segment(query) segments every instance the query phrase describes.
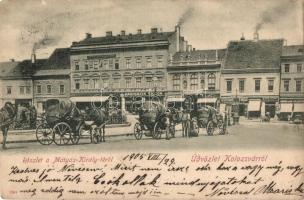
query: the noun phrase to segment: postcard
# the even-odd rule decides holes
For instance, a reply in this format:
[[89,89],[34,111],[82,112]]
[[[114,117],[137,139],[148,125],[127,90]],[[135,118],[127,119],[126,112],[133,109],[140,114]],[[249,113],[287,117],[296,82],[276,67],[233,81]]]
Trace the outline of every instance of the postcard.
[[183,199],[237,200],[254,199],[292,200],[304,198],[304,33],[303,29],[304,13],[304,2],[300,0],[231,0],[167,0],[163,1],[135,0],[34,0],[28,1],[0,0],[0,133],[0,198],[6,199]]

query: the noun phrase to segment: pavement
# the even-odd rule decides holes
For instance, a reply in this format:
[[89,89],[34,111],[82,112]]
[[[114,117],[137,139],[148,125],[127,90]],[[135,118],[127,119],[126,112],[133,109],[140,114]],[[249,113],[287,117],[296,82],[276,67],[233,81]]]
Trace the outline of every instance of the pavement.
[[[136,115],[127,115],[127,118],[129,123],[124,125],[110,125],[106,126],[106,133],[105,137],[107,138],[125,136],[132,136],[134,131],[134,129],[133,131],[134,125],[137,121],[136,117],[138,116]],[[35,131],[36,130],[9,130],[8,138],[7,139],[7,143],[20,143],[37,142]],[[236,127],[240,125],[244,126],[249,125],[256,125],[257,127],[262,126],[275,124],[280,125],[288,125],[293,126],[293,124],[289,124],[289,123],[284,121],[280,121],[273,119],[272,118],[270,122],[261,122],[260,119],[248,119],[244,117],[240,117],[239,125],[229,126],[228,125],[228,130],[234,127]],[[176,127],[176,131],[180,131],[181,129],[181,125],[177,125]],[[0,140],[2,144],[2,134],[0,134]]]

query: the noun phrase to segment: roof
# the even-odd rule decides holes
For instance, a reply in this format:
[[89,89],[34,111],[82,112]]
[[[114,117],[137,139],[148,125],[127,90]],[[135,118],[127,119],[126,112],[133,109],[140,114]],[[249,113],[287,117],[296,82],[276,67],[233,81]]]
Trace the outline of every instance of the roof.
[[252,40],[236,41],[230,41],[227,49],[226,56],[224,60],[223,69],[222,71],[229,70],[243,70],[246,72],[253,71],[257,72],[257,70],[263,71],[264,70],[269,71],[280,70],[280,57],[282,53],[283,43],[283,39],[274,39],[272,40],[260,40],[256,41]]
[[299,56],[304,55],[304,45],[292,45],[288,46],[283,46],[282,56]]
[[104,45],[114,44],[133,43],[144,42],[163,41],[167,41],[170,36],[176,32],[157,32],[155,33],[135,34],[123,35],[109,36],[99,37],[95,37],[87,38],[78,42],[73,43],[72,47],[79,46],[83,46],[95,44]]
[[56,48],[51,55],[42,66],[39,67],[36,71],[33,76],[37,77],[38,76],[42,76],[61,75],[69,75],[70,69],[70,49],[68,48]]
[[194,61],[207,60],[211,60],[215,61],[216,59],[216,53],[218,57],[218,60],[222,60],[225,54],[226,50],[227,49],[214,49],[212,50],[195,50],[183,52],[178,52],[173,55],[173,62],[186,61]]
[[[0,63],[0,76],[2,79],[11,78],[28,78],[30,77],[32,73],[33,67],[31,63],[31,60],[24,60],[20,62],[17,61],[3,62]],[[37,59],[36,62],[36,66],[41,66],[45,61],[45,59]]]

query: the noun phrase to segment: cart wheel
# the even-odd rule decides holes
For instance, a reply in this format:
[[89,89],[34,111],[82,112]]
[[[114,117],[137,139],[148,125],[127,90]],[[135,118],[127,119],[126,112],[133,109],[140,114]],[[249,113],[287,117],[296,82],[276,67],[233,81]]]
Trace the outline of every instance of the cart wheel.
[[39,125],[36,129],[36,138],[39,143],[43,145],[49,145],[53,142],[52,131],[52,130],[47,123],[43,123]]
[[191,129],[192,127],[191,132],[192,132],[191,136],[198,137],[199,132],[199,128],[198,123],[196,119],[194,119],[193,121],[192,119],[192,123],[191,126],[192,124]]
[[159,122],[156,122],[155,126],[154,127],[154,131],[152,133],[152,137],[155,139],[160,139],[161,137],[161,133],[162,135],[160,126]]
[[100,128],[96,127],[92,129],[91,132],[91,143],[98,144],[100,141],[101,143],[101,132]]
[[58,145],[63,145],[68,144],[71,139],[72,130],[70,126],[66,123],[65,122],[61,122],[57,124],[56,124],[53,129],[53,139],[55,144]]
[[136,124],[135,122],[134,129],[134,135],[137,140],[140,140],[141,139],[143,134],[143,130],[142,130],[139,122],[137,122]]
[[85,134],[86,131],[87,133],[87,130],[85,128],[85,124],[83,124],[85,123],[81,124],[77,131],[75,133],[71,133],[71,140],[72,144],[78,144],[81,136]]
[[206,128],[207,132],[207,133],[209,136],[213,135],[214,130],[214,126],[212,121],[209,121]]
[[219,134],[222,135],[226,134],[225,133],[225,126],[222,120],[219,120],[217,126],[219,130]]

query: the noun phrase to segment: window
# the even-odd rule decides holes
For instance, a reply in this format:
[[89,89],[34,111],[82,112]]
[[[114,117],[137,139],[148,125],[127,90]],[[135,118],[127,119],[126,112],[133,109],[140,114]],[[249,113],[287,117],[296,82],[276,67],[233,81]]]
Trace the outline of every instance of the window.
[[152,86],[152,77],[147,77],[146,79],[147,85],[150,89]]
[[89,79],[84,79],[84,89],[88,89],[89,87]]
[[201,74],[200,86],[202,90],[206,90],[205,85],[205,74],[203,74],[205,73]]
[[301,89],[302,85],[302,81],[300,80],[296,80],[296,92],[301,92],[302,88]]
[[191,74],[190,79],[190,90],[197,90],[198,88],[198,76],[195,72],[195,74]]
[[232,91],[232,80],[227,80],[226,83],[226,87],[227,93],[233,92]]
[[208,90],[215,90],[215,78],[216,80],[215,74],[212,73],[208,75]]
[[113,59],[109,59],[109,69],[113,69],[114,67],[114,60]]
[[64,94],[65,92],[65,90],[64,85],[60,85],[60,94]]
[[188,84],[187,85],[187,80],[184,80],[183,83],[183,89],[186,90],[187,90]]
[[26,86],[26,94],[30,94],[31,92],[31,87],[30,86]]
[[284,83],[284,91],[287,92],[289,91],[289,80],[284,80],[283,85]]
[[290,70],[290,64],[285,64],[284,69],[285,73],[288,73]]
[[243,79],[239,80],[239,92],[242,93],[244,92],[245,86],[245,81],[246,80]]
[[274,80],[268,80],[268,92],[272,92],[274,88]]
[[126,88],[131,88],[131,78],[126,78]]
[[103,65],[104,69],[108,69],[109,68],[109,64],[108,60],[104,60],[103,63]]
[[36,90],[37,93],[40,94],[41,94],[42,90],[41,92],[41,85],[37,85]]
[[100,61],[98,60],[94,60],[94,69],[98,69],[100,65]]
[[174,75],[173,76],[173,89],[176,90],[180,90],[180,75],[176,74]]
[[256,79],[255,82],[255,92],[260,92],[260,82],[261,80],[260,79]]
[[297,64],[297,72],[301,72],[302,70],[302,64]]
[[103,86],[104,88],[108,88],[109,86],[109,80],[108,79],[104,79],[103,82]]
[[126,68],[129,69],[131,68],[131,58],[126,58]]
[[98,79],[96,78],[94,78],[93,81],[93,87],[94,89],[98,89],[99,85],[98,83]]
[[119,60],[117,58],[115,61],[115,69],[119,69]]
[[120,79],[118,78],[114,78],[113,83],[114,84],[113,87],[116,88],[120,88]]
[[25,91],[25,87],[24,86],[20,86],[20,94],[24,94]]
[[89,65],[88,61],[85,61],[85,70],[88,70],[89,69]]
[[75,61],[75,71],[79,71],[79,62],[77,61]]
[[147,68],[151,68],[152,66],[152,58],[151,57],[147,57],[146,60],[147,64]]
[[52,86],[51,85],[47,85],[47,92],[48,94],[52,93]]
[[137,78],[136,79],[136,88],[140,88],[141,86],[141,78],[139,77]]
[[160,68],[163,66],[163,56],[158,56],[157,59],[157,67]]
[[12,92],[12,87],[11,86],[7,86],[7,93],[9,96]]
[[75,80],[75,89],[78,90],[80,89],[80,84],[79,80]]
[[140,69],[141,67],[141,57],[137,57],[136,60],[136,68]]

